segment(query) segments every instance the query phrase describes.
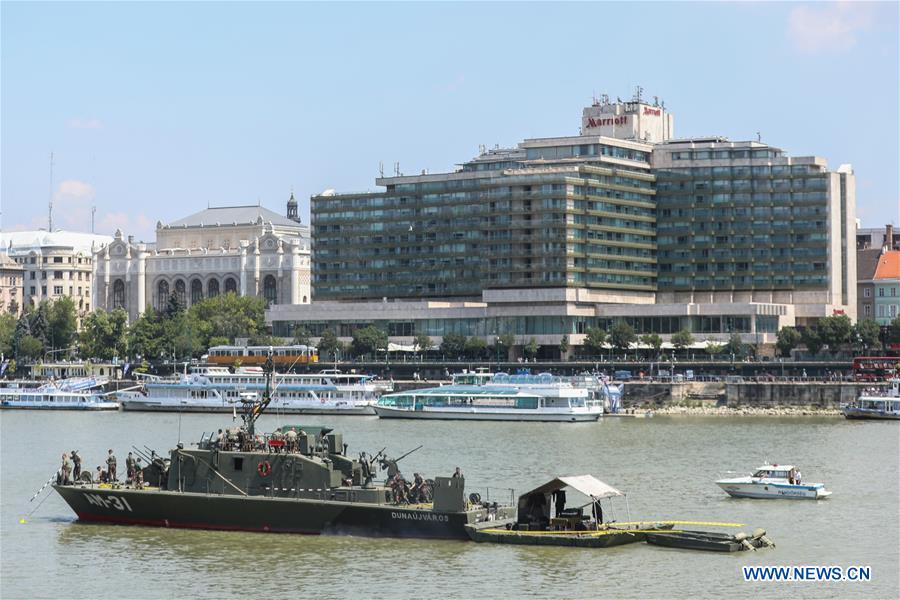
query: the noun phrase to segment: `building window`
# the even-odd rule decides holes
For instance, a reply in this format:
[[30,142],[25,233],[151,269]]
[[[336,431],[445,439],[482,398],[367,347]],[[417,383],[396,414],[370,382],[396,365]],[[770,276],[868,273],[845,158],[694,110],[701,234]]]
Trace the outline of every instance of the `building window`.
[[125,308],[125,286],[123,280],[117,278],[113,285],[113,308]]
[[191,304],[195,304],[203,300],[202,282],[198,279],[195,279],[191,281]]
[[63,286],[54,286],[53,291],[54,295],[62,295],[63,293]]
[[865,306],[864,304],[864,315],[868,317],[869,316],[871,316],[871,305],[866,304]]
[[871,297],[871,289],[867,287],[865,288],[864,289],[864,297],[867,298]]
[[890,317],[894,319],[897,315],[897,311],[898,305],[894,304],[890,304]]
[[235,279],[231,277],[227,277],[225,281],[225,293],[233,293],[237,294],[237,283]]
[[885,317],[885,306],[883,305],[878,305],[878,317]]
[[186,306],[186,288],[184,280],[178,279],[175,283],[174,292],[178,301],[181,306]]
[[269,305],[276,304],[277,302],[277,287],[275,278],[271,275],[267,275],[264,280],[263,293],[264,298]]
[[161,310],[165,308],[167,304],[169,296],[169,286],[168,282],[164,281],[159,281],[157,288],[157,301],[158,303],[157,308]]
[[891,295],[892,297],[896,297],[896,287],[892,287],[891,290]]
[[878,296],[880,297],[884,297],[884,288],[879,288],[878,291]]
[[208,297],[211,298],[217,297],[219,294],[219,283],[217,279],[211,279],[208,284]]

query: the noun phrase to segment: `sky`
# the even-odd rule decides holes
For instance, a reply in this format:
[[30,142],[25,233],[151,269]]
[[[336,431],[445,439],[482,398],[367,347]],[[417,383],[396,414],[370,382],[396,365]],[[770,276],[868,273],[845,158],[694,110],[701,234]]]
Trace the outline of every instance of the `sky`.
[[582,108],[596,95],[630,98],[639,84],[647,97],[659,96],[674,115],[677,137],[717,135],[739,140],[760,138],[794,156],[823,155],[832,169],[851,162],[857,175],[857,213],[865,228],[900,222],[898,88],[898,3],[650,3],[100,3],[1,2],[0,13],[0,197],[4,231],[47,227],[47,202],[54,199],[54,228],[91,231],[91,206],[96,206],[96,233],[111,234],[118,228],[140,240],[153,241],[157,221],[168,222],[212,206],[260,204],[282,213],[293,190],[304,222],[309,222],[309,196],[329,188],[342,192],[374,189],[380,162],[389,175],[397,162],[404,174],[447,171],[478,154],[479,144],[513,146],[525,138],[577,135]]

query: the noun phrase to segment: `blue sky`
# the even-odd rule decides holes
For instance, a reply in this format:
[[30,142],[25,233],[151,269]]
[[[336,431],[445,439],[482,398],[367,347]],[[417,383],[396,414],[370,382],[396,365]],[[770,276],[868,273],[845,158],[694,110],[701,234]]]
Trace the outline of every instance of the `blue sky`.
[[54,153],[55,226],[88,231],[91,205],[96,205],[97,232],[110,233],[117,228],[151,241],[156,220],[170,221],[210,205],[261,204],[281,212],[293,187],[306,222],[310,195],[329,188],[347,192],[373,188],[380,160],[389,174],[397,161],[404,173],[451,170],[454,164],[475,156],[479,144],[513,145],[527,137],[577,134],[581,110],[595,93],[630,98],[636,84],[661,97],[674,115],[677,136],[723,135],[736,140],[761,138],[795,156],[816,154],[827,158],[831,167],[852,162],[857,174],[858,213],[865,227],[898,220],[898,131],[898,3],[440,3],[225,4],[217,3],[2,3],[2,134],[2,227],[9,230],[45,226],[50,189],[49,154]]

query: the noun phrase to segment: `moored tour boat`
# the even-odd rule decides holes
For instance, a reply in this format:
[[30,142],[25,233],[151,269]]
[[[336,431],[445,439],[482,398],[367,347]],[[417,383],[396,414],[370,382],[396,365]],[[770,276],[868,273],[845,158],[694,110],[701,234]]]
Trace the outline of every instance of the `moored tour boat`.
[[[128,392],[120,394],[124,410],[194,412],[233,412],[240,409],[241,398],[249,393],[261,393],[265,387],[265,377],[260,367],[240,367],[233,374],[224,366],[196,367],[191,373],[177,375],[173,378],[144,377],[144,392]],[[391,382],[375,382],[371,376],[328,370],[313,374],[280,374],[275,377],[276,386],[272,394],[271,411],[281,413],[312,414],[375,414],[372,407],[382,392],[392,390]]]
[[760,466],[752,476],[719,480],[715,483],[732,497],[762,499],[780,498],[793,499],[824,499],[833,493],[826,490],[823,483],[811,483],[805,484],[797,482],[795,478],[799,471],[795,466],[774,464]]
[[406,391],[382,396],[374,407],[376,414],[382,418],[513,421],[549,421],[566,422],[597,421],[603,414],[603,403],[593,398],[587,387],[577,387],[568,382],[550,375],[528,376],[511,376],[504,374],[464,373],[455,376],[451,385]]
[[846,419],[900,420],[900,379],[891,379],[891,387],[883,394],[871,393],[864,393],[860,395],[856,402],[843,406],[842,412]]
[[102,386],[108,382],[105,378],[87,377],[89,378],[72,378],[46,383],[38,387],[0,387],[0,407],[8,409],[90,410],[118,410],[120,404],[101,391]]

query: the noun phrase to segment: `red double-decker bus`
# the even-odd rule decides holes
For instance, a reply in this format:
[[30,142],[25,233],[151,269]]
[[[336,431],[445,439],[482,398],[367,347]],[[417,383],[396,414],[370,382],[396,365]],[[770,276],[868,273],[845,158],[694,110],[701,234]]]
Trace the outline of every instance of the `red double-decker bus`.
[[900,357],[883,356],[881,357],[860,357],[854,358],[852,367],[855,381],[884,381],[896,376],[900,367]]

